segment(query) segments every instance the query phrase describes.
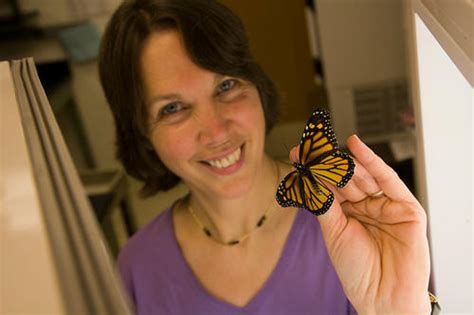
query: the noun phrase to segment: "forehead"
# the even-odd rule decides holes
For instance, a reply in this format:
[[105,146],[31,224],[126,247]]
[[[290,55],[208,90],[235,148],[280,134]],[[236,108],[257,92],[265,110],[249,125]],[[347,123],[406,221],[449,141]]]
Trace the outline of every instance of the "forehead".
[[144,44],[140,60],[140,70],[145,80],[152,75],[156,79],[159,73],[162,78],[170,78],[171,75],[183,68],[187,68],[195,66],[187,55],[180,34],[174,30],[165,30],[167,31],[154,32],[148,37]]
[[192,62],[187,53],[181,36],[179,32],[175,30],[163,30],[165,31],[155,32],[151,34],[144,44],[140,59],[140,68],[147,98],[152,97],[157,93],[176,93],[183,89],[187,89],[196,84],[204,82],[208,78],[213,81],[216,74],[201,68]]
[[171,60],[184,58],[189,59],[185,50],[181,35],[177,30],[170,29],[166,30],[158,31],[151,33],[145,41],[143,47],[140,60],[142,69],[146,70],[149,64],[160,60],[159,65],[166,65],[162,62]]

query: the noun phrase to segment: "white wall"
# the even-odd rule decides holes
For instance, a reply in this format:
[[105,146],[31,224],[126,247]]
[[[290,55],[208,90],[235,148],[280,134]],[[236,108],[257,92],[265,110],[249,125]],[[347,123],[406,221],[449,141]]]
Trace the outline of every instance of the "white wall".
[[440,299],[444,314],[473,314],[472,301],[473,297],[472,284],[472,211],[472,159],[473,137],[472,133],[474,98],[474,89],[458,68],[420,17],[416,15],[415,19],[420,105],[419,111],[421,126],[419,130],[424,152],[423,158],[425,166],[427,207],[431,232],[431,247],[434,277],[437,295]]

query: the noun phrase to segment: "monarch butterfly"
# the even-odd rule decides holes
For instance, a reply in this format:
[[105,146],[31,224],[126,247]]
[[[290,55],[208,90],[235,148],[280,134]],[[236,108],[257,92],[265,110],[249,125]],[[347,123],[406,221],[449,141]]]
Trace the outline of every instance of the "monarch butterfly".
[[320,215],[325,213],[331,205],[334,199],[334,195],[324,182],[326,182],[341,188],[345,186],[353,175],[355,166],[354,162],[349,155],[339,150],[336,138],[331,125],[329,112],[323,109],[317,109],[312,115],[306,125],[300,142],[299,153],[299,161],[292,164],[297,169],[287,175],[282,181],[277,189],[276,198],[278,203],[284,207],[294,207],[305,208],[315,215]]

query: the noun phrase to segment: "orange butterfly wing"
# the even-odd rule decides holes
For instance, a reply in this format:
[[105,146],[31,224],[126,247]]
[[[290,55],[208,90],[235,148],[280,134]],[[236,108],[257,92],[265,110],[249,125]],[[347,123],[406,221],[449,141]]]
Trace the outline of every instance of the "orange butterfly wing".
[[338,187],[344,187],[351,178],[354,171],[355,165],[350,156],[343,152],[339,151],[336,138],[330,122],[330,114],[325,110],[316,110],[307,123],[300,142],[299,162],[294,164],[297,170],[287,175],[280,184],[277,191],[276,198],[279,204],[284,207],[296,207],[305,208],[317,216],[326,212],[332,204],[334,198],[333,194],[324,182],[329,183]]

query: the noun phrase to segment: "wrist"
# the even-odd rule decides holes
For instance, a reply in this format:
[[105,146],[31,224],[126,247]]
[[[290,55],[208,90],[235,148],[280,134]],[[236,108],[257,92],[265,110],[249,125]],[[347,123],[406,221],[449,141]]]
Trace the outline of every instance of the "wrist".
[[423,297],[418,296],[418,297],[413,296],[411,299],[400,299],[399,302],[394,302],[393,300],[384,306],[382,305],[365,305],[362,307],[356,308],[358,314],[368,315],[385,314],[391,314],[430,315],[435,315],[439,314],[440,307],[435,296],[428,292],[424,294],[423,293]]

